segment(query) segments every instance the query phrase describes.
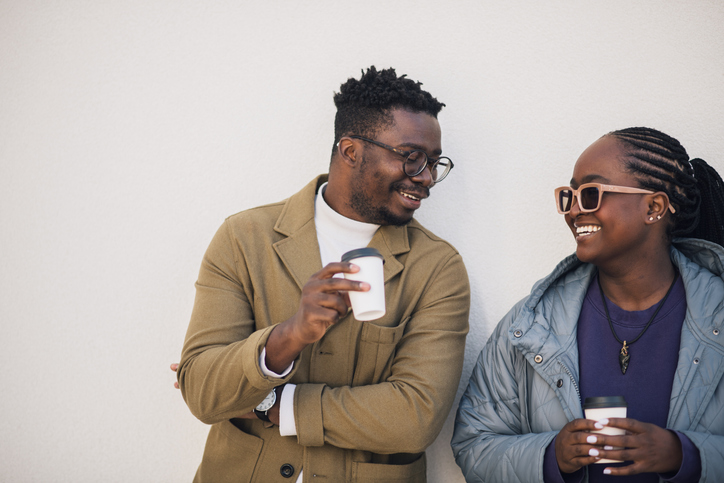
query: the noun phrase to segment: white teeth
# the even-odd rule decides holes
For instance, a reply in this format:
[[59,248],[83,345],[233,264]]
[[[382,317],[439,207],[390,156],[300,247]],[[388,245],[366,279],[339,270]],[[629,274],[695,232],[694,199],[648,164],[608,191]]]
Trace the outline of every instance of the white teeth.
[[402,192],[401,193],[402,195],[406,197],[416,201],[420,201],[420,198],[416,197],[406,193]]
[[588,225],[584,226],[576,227],[576,233],[579,235],[589,235],[596,232],[600,230],[602,228],[599,226],[591,225]]

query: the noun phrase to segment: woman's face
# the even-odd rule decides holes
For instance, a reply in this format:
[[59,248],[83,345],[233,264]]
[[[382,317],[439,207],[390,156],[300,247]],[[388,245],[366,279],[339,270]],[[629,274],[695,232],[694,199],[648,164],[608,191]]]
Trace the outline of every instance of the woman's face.
[[[577,243],[576,254],[580,260],[600,267],[609,265],[613,268],[620,263],[625,268],[628,260],[640,260],[644,256],[650,231],[645,228],[648,210],[648,196],[644,194],[628,194],[605,192],[598,211],[587,213],[580,212],[577,198],[568,214],[564,215]],[[585,183],[598,183],[638,188],[639,184],[631,174],[625,171],[624,162],[625,152],[617,140],[611,136],[605,136],[595,142],[584,151],[575,164],[570,186],[575,189]]]

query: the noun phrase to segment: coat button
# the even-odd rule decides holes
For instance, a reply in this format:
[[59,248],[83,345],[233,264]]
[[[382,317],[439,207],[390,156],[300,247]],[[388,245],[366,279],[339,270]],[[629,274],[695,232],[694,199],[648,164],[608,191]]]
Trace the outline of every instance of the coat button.
[[515,330],[514,335],[516,338],[520,338],[522,335],[522,331],[520,330]]
[[714,328],[713,333],[716,337],[717,334],[718,336],[720,332],[719,329],[715,329]]
[[537,363],[541,363],[543,360],[542,356],[538,354],[534,357],[534,361]]
[[294,467],[290,464],[283,464],[280,469],[280,471],[281,475],[285,478],[289,478],[293,476],[294,472]]
[[558,388],[561,388],[563,384],[563,383],[562,379],[559,379],[556,384]]
[[693,362],[695,363],[693,364],[699,364],[700,361],[699,358],[695,358]]

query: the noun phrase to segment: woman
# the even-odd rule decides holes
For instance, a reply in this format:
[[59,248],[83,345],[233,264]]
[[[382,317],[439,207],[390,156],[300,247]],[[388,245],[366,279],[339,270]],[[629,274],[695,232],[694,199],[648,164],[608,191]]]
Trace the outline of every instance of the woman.
[[[503,482],[635,481],[724,482],[724,187],[718,174],[701,159],[689,160],[684,148],[673,138],[650,128],[631,128],[606,134],[583,152],[574,168],[571,186],[556,189],[556,203],[576,239],[576,253],[561,262],[549,276],[535,284],[530,295],[516,305],[499,324],[482,351],[459,407],[452,443],[457,462],[468,481]],[[624,396],[628,403],[627,417],[596,421],[583,419],[582,400],[598,396]],[[606,425],[626,430],[623,436],[590,434]],[[626,463],[595,464],[599,459],[621,460]]]

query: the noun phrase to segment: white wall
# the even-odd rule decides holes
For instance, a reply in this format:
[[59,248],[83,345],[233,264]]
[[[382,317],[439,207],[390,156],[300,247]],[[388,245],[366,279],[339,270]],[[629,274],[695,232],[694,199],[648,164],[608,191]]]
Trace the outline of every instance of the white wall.
[[[677,137],[692,155],[705,158],[724,174],[724,4],[719,0],[663,1],[659,0],[555,1],[293,1],[87,0],[0,0],[0,379],[0,481],[153,482],[190,481],[202,454],[207,428],[192,417],[175,388],[168,363],[178,360],[194,296],[193,286],[203,252],[220,222],[231,213],[289,196],[327,166],[333,137],[333,93],[344,80],[372,64],[406,73],[448,105],[440,115],[444,150],[457,164],[449,179],[435,188],[417,218],[461,250],[470,272],[473,291],[471,324],[460,396],[482,343],[505,312],[575,246],[552,202],[552,188],[568,182],[574,161],[583,149],[607,131],[637,125],[656,127]],[[463,481],[449,448],[453,415],[429,452],[430,482]]]

